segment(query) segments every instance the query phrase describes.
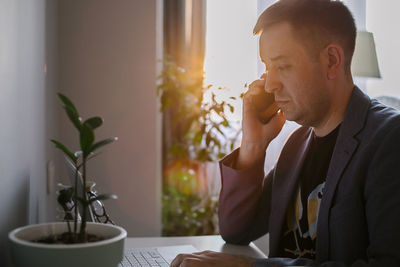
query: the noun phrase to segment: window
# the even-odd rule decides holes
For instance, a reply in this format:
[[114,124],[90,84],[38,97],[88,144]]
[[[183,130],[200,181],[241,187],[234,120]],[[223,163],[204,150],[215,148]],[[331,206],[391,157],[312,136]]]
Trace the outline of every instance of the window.
[[[237,95],[245,91],[244,84],[252,81],[257,78],[257,67],[258,55],[257,46],[258,38],[252,35],[252,30],[257,19],[257,0],[251,0],[246,1],[240,0],[213,0],[207,1],[206,22],[206,43],[205,62],[204,66],[205,72],[205,83],[215,85],[215,87],[227,87],[230,91],[219,91],[218,95],[223,98],[229,95]],[[241,105],[237,105],[231,120],[237,121],[241,120]]]
[[366,2],[366,24],[368,31],[373,32],[375,41],[379,66],[382,78],[380,79],[369,79],[367,82],[367,92],[372,97],[383,95],[388,95],[400,97],[400,77],[398,71],[398,62],[400,62],[400,52],[397,47],[400,47],[400,35],[396,33],[398,32],[396,25],[399,25],[400,19],[397,12],[400,7],[400,2],[387,0],[370,0]]

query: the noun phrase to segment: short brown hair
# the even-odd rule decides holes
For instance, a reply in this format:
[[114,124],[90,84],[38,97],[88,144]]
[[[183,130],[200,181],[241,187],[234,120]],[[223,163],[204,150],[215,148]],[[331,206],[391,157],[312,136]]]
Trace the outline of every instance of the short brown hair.
[[354,52],[356,33],[356,28],[353,16],[347,7],[341,1],[327,0],[280,0],[269,7],[260,15],[254,28],[254,34],[261,34],[263,30],[275,24],[282,22],[287,22],[292,26],[295,35],[306,47],[310,48],[313,54],[318,53],[328,44],[334,42],[343,47],[345,60],[344,64],[346,69],[350,69],[351,60]]

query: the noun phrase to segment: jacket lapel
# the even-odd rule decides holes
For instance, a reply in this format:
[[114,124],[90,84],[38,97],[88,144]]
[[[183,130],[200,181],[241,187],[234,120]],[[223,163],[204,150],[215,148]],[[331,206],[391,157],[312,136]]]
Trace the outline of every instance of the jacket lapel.
[[[312,130],[310,127],[304,134],[303,138],[297,139],[298,144],[286,144],[284,149],[281,153],[276,168],[273,182],[270,221],[270,257],[278,256],[279,247],[279,243],[281,240],[283,227],[286,222],[286,212],[289,204],[296,189],[297,183],[303,163],[311,142],[312,134]],[[286,149],[291,151],[283,151]],[[289,142],[293,141],[289,139]]]
[[319,211],[317,230],[317,242],[316,246],[317,256],[317,261],[322,262],[329,259],[329,215],[332,202],[337,186],[347,165],[350,161],[358,146],[358,141],[355,137],[364,126],[368,110],[370,104],[370,100],[368,96],[361,92],[356,86],[353,90],[344,119],[340,128],[338,136],[327,175],[324,192]]

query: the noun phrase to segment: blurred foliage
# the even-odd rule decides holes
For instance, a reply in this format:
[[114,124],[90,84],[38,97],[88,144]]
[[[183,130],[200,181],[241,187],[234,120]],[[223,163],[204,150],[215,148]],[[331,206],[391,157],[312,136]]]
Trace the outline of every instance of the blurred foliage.
[[[239,98],[232,96],[228,99],[220,100],[212,89],[212,85],[203,85],[203,77],[199,77],[180,67],[170,60],[165,60],[163,70],[159,77],[160,83],[157,88],[157,95],[159,96],[161,104],[161,112],[168,114],[169,122],[169,141],[167,155],[167,161],[184,158],[195,159],[201,161],[215,161],[225,156],[227,152],[232,150],[237,138],[231,138],[226,135],[227,129],[233,129],[231,124],[228,120],[226,114],[235,112],[233,103]],[[203,96],[210,94],[210,100],[206,101]],[[219,86],[217,90],[222,90],[227,89]]]
[[176,190],[173,186],[164,185],[164,191],[162,201],[162,221],[163,225],[162,234],[164,236],[182,236],[205,235],[218,234],[217,213],[218,199],[216,196],[212,196],[199,194],[189,194]]
[[201,235],[218,234],[217,217],[218,196],[213,196],[208,193],[206,171],[204,162],[219,160],[232,150],[237,140],[237,135],[229,137],[228,132],[236,131],[232,126],[226,115],[229,112],[234,113],[234,103],[240,97],[231,96],[226,100],[219,99],[215,92],[226,89],[221,87],[214,91],[211,85],[203,85],[203,78],[196,75],[180,67],[168,58],[164,63],[163,71],[158,78],[160,82],[157,88],[157,94],[160,98],[161,106],[160,110],[164,115],[164,140],[166,147],[164,158],[165,164],[163,184],[162,210],[163,236]]
[[170,161],[164,170],[164,181],[165,185],[170,186],[174,188],[178,191],[184,194],[196,194],[204,192],[207,190],[207,175],[206,168],[204,163],[199,161],[187,159],[179,159],[177,160]]

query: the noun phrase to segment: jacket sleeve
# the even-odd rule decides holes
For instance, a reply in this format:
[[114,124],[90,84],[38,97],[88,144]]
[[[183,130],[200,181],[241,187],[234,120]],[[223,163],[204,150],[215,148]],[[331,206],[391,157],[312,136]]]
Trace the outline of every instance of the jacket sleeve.
[[222,185],[219,202],[219,208],[218,212],[220,233],[223,239],[228,243],[245,245],[268,232],[268,227],[272,180],[272,171],[264,180],[264,160],[260,161],[250,168],[241,170],[236,170],[232,167],[238,155],[238,149],[220,161],[220,166],[222,181]]
[[368,235],[369,245],[366,252],[368,259],[358,259],[351,263],[346,263],[339,261],[330,261],[319,263],[305,259],[294,259],[276,258],[256,260],[253,266],[258,267],[266,266],[270,267],[293,266],[309,266],[332,267],[381,267],[379,266],[391,267],[400,266],[400,163],[400,126],[390,129],[381,140],[377,140],[379,144],[373,155],[368,168],[365,183],[363,186],[364,202],[364,210],[368,227]]

